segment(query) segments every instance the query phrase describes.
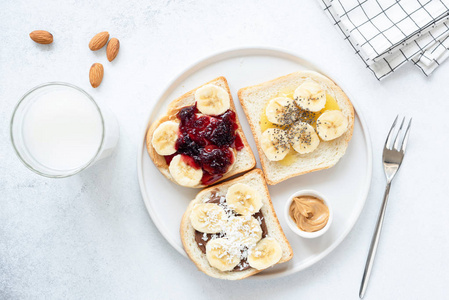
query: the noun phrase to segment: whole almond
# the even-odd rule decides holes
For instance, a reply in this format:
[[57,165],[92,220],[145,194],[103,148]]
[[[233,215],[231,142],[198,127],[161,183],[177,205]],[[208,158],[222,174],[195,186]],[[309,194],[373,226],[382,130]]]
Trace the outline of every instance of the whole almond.
[[104,73],[104,69],[102,64],[98,63],[95,63],[91,66],[89,74],[89,78],[91,85],[93,88],[97,88],[101,83],[103,78]]
[[50,32],[43,30],[35,30],[29,34],[30,38],[35,42],[41,44],[51,44],[53,41],[53,36]]
[[118,39],[116,38],[111,38],[108,43],[107,46],[106,51],[107,59],[111,62],[115,59],[119,51],[120,45],[120,43]]
[[99,50],[100,49],[105,46],[109,38],[109,33],[106,31],[96,34],[89,43],[89,46],[90,50],[95,51]]

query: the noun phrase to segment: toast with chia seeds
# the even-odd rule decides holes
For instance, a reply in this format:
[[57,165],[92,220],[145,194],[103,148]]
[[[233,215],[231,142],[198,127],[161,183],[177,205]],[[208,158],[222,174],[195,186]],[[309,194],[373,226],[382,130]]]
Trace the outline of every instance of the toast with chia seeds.
[[[330,79],[314,71],[300,71],[256,85],[243,88],[239,90],[238,97],[248,120],[255,139],[264,175],[268,184],[273,185],[299,175],[329,168],[335,165],[345,153],[353,133],[354,119],[354,109],[349,99],[339,86]],[[278,97],[284,98],[279,100],[294,103],[284,111],[290,114],[294,110],[297,114],[293,123],[286,125],[276,125],[268,121],[266,117],[269,102]],[[327,140],[327,136],[320,134],[319,126],[324,129],[325,122],[320,120],[326,111],[328,105],[334,113],[339,115],[341,121],[345,122],[345,131],[335,139]],[[301,122],[300,131],[307,131],[308,136],[304,139],[304,148],[312,146],[316,147],[311,153],[300,153],[296,151],[305,152],[293,147],[294,142],[291,138],[289,126]],[[272,145],[264,145],[264,132],[269,130],[273,134],[286,131],[282,138],[275,139]],[[319,102],[320,100],[325,102],[323,109],[315,113],[301,108],[298,104],[312,107],[311,102]],[[269,160],[266,148],[274,145],[278,147],[271,151],[279,150],[280,154],[285,155],[283,159],[277,159],[276,154]],[[311,89],[315,89],[314,93],[319,93],[319,97],[313,98]],[[306,99],[302,96],[305,92],[309,93],[311,98]],[[299,88],[306,83],[313,88]],[[289,114],[287,119],[285,115],[281,120],[291,119]],[[283,107],[281,102],[278,107]]]

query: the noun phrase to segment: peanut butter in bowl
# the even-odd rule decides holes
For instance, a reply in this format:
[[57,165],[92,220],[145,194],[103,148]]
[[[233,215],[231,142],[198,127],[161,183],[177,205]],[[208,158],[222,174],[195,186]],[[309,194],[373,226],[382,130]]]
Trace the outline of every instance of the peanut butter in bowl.
[[325,227],[328,221],[329,217],[329,210],[327,206],[324,201],[313,196],[298,196],[293,198],[290,206],[289,213],[290,216],[294,221],[299,229],[306,232],[315,232],[320,230]]
[[324,196],[313,190],[303,190],[292,195],[286,203],[285,214],[289,227],[297,234],[306,238],[312,238],[320,236],[326,232],[330,225],[332,220],[332,211],[328,203],[325,199]]

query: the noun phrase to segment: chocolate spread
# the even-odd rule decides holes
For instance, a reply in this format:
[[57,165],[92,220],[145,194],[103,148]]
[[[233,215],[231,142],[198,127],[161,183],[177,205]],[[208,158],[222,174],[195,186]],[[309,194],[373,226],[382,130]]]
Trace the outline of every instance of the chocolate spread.
[[[212,239],[212,236],[224,237],[226,235],[223,233],[209,234],[200,232],[195,230],[195,240],[197,244],[201,251],[205,254],[206,252],[206,245],[208,241]],[[265,238],[268,234],[267,227],[263,213],[260,211],[252,215],[255,218],[259,221],[262,231],[262,238]],[[249,264],[248,264],[246,259],[242,259],[238,265],[232,271],[242,271],[250,268]],[[206,203],[213,203],[218,205],[220,202],[221,196],[218,195],[216,191],[213,191],[210,197],[210,200],[206,201]],[[226,205],[226,202],[221,203],[223,204]],[[239,215],[236,212],[235,215]]]

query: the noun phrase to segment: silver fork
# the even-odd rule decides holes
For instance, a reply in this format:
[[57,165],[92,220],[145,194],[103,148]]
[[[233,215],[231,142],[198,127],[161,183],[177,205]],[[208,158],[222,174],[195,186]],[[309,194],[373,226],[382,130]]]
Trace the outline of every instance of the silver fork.
[[364,297],[372,269],[373,264],[377,249],[382,228],[387,204],[388,200],[391,183],[398,170],[401,165],[404,156],[409,134],[412,118],[409,122],[400,146],[399,145],[400,138],[399,137],[403,131],[402,129],[404,124],[405,116],[402,122],[392,144],[393,132],[399,116],[397,116],[390,130],[384,146],[383,155],[383,161],[385,176],[386,174],[387,183],[381,208],[379,214],[376,226],[371,242],[359,293],[360,298]]

